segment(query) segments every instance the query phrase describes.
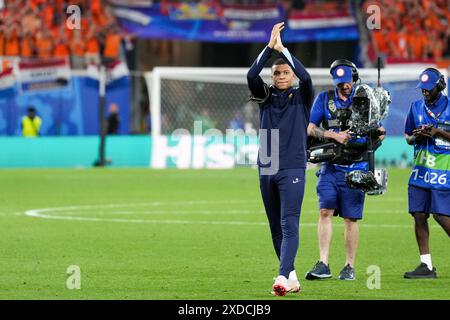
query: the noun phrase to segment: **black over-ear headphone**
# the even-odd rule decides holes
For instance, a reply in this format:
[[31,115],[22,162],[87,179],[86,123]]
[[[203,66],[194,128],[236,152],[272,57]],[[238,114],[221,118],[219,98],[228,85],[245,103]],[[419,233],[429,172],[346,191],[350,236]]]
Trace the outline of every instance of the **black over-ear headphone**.
[[359,78],[359,74],[357,69],[354,63],[348,60],[344,59],[338,59],[333,62],[330,68],[330,74],[332,74],[332,72],[336,67],[341,66],[347,66],[352,68],[352,78],[353,82],[356,82]]
[[438,70],[434,68],[428,68],[424,70],[424,72],[429,70],[437,74],[439,78],[439,79],[436,84],[437,90],[440,92],[444,90],[445,90],[446,86],[446,82],[443,74]]

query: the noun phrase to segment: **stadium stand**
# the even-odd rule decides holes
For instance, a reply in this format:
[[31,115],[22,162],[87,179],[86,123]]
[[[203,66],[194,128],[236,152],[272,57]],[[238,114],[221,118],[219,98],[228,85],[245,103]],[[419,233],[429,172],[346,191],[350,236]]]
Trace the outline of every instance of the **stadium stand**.
[[[108,2],[101,0],[73,0],[69,1],[61,0],[5,0],[5,7],[0,16],[0,56],[19,57],[23,59],[36,58],[45,59],[55,57],[70,57],[72,68],[78,69],[83,68],[90,64],[99,64],[101,56],[114,60],[120,58],[120,43],[125,35],[120,30]],[[78,5],[81,9],[81,28],[87,32],[74,29],[66,28],[66,20],[69,15],[66,10],[69,5]]]
[[449,25],[450,15],[450,8],[447,0],[423,0],[415,1],[403,0],[399,1],[387,0],[378,0],[376,1],[363,1],[362,6],[363,11],[367,13],[367,7],[371,5],[377,5],[382,8],[381,21],[381,29],[370,32],[371,40],[368,44],[372,59],[377,55],[383,56],[388,63],[423,62],[436,62],[437,64],[446,65],[450,65],[450,29]]

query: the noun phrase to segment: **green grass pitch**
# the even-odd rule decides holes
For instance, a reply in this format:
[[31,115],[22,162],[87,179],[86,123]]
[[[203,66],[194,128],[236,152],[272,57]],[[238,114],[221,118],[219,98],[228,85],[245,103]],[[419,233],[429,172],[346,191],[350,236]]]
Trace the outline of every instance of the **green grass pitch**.
[[[316,225],[318,212],[314,170],[308,171],[306,190],[300,222],[300,244],[296,261],[297,274],[301,277],[302,293],[285,297],[272,297],[269,292],[278,270],[278,262],[274,253],[259,191],[257,172],[251,169],[215,170],[86,169],[0,170],[0,226],[1,230],[0,281],[0,299],[450,299],[450,269],[449,238],[434,220],[430,218],[430,243],[433,262],[437,269],[439,278],[435,280],[403,280],[403,273],[415,267],[419,262],[411,218],[407,212],[407,185],[409,170],[390,169],[389,191],[386,195],[366,198],[365,217],[360,223],[360,243],[356,263],[356,282],[342,282],[335,279],[344,263],[343,226],[339,218],[334,218],[334,233],[329,264],[335,278],[321,282],[302,281],[305,272],[318,260]],[[81,268],[81,290],[70,290],[66,288],[67,269],[72,264]],[[381,289],[367,288],[367,267],[377,265],[381,271]]]

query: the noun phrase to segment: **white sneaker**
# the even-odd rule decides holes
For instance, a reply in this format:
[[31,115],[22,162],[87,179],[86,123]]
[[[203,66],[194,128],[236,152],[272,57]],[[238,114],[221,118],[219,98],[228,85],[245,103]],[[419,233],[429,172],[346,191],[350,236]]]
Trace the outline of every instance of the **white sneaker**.
[[275,280],[274,285],[273,283],[272,290],[273,288],[272,294],[276,296],[285,296],[288,291],[288,280],[285,276],[279,275]]
[[289,278],[288,280],[287,278],[287,293],[298,293],[301,291],[301,287],[299,281],[296,279]]

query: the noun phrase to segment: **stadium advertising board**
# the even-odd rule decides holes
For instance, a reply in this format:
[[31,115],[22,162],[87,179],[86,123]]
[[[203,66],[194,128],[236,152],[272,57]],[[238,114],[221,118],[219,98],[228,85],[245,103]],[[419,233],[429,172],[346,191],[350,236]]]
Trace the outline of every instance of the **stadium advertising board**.
[[256,136],[241,136],[231,135],[223,136],[217,135],[213,136],[193,135],[173,135],[169,136],[163,136],[153,137],[151,160],[151,167],[156,168],[173,168],[186,169],[190,168],[199,169],[203,168],[218,169],[224,169],[233,168],[239,166],[248,166],[256,164],[258,153],[258,140]]
[[[98,81],[91,78],[85,73],[78,75],[73,74],[67,86],[58,90],[51,86],[51,80],[47,85],[47,89],[33,90],[29,89],[25,94],[20,94],[21,83],[16,81],[11,71],[0,73],[0,135],[9,136],[21,136],[20,118],[25,115],[28,107],[32,105],[38,110],[38,114],[42,119],[41,136],[59,136],[66,135],[70,136],[95,135],[99,132],[98,108],[99,98]],[[111,81],[106,87],[107,96],[105,103],[105,113],[111,104],[116,104],[119,108],[120,121],[119,134],[130,134],[130,128],[129,122],[130,116],[130,109],[131,81],[129,76],[118,78],[111,76],[116,81]]]
[[137,35],[141,38],[173,39],[220,42],[265,42],[269,36],[268,31],[275,22],[287,19],[288,23],[283,36],[285,42],[290,42],[324,40],[355,40],[359,37],[356,20],[352,15],[349,5],[344,5],[334,10],[328,9],[319,10],[315,14],[310,13],[304,14],[299,10],[292,9],[288,13],[282,5],[248,6],[200,3],[186,3],[166,1],[162,4],[156,3],[148,6],[137,8],[133,6],[116,6],[114,10],[123,28],[129,32]]

